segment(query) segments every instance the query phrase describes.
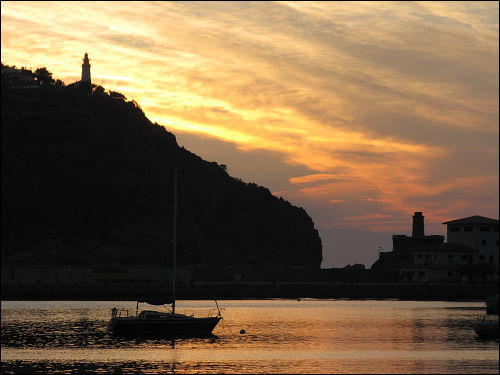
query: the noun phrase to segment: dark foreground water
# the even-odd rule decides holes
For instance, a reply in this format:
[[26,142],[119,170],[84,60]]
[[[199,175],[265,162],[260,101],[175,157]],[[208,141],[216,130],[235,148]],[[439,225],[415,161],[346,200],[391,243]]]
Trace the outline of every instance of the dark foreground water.
[[[106,331],[110,308],[117,306],[135,310],[135,302],[30,301],[18,302],[10,301],[1,303],[1,373],[60,373],[71,374],[94,373],[106,374],[188,373],[469,373],[499,373],[499,353],[498,340],[479,340],[472,329],[475,321],[483,314],[484,302],[468,302],[365,300],[265,300],[219,301],[224,317],[214,331],[215,337],[195,339],[141,339],[116,337]],[[215,307],[213,301],[178,301],[179,310],[208,309]]]

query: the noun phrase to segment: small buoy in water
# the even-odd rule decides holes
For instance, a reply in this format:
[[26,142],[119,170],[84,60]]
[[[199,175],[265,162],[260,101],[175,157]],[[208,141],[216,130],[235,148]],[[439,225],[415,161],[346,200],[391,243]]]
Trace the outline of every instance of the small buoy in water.
[[299,298],[297,298],[297,301],[301,301],[301,299]]
[[240,334],[244,334],[247,332],[243,329],[241,329],[240,332]]

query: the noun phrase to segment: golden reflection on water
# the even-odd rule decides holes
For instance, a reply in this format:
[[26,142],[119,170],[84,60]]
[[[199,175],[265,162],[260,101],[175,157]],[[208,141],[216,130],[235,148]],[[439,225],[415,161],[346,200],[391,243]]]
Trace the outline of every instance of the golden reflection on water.
[[[115,337],[106,331],[110,307],[120,306],[135,310],[134,302],[2,302],[2,373],[14,373],[20,369],[55,373],[68,371],[106,373],[119,369],[123,373],[156,373],[160,372],[205,373],[450,373],[498,373],[498,341],[478,340],[472,330],[473,322],[481,315],[483,304],[479,302],[464,302],[312,300],[248,300],[244,301],[221,301],[224,319],[214,330],[215,337],[199,339],[148,339]],[[180,301],[179,305],[197,309],[206,309],[212,303],[208,301]],[[247,334],[239,334],[242,328]]]

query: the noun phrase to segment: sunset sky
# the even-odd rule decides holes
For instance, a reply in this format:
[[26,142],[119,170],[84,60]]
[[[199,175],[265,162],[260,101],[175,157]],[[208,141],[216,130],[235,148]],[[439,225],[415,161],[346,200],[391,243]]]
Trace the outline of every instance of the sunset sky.
[[1,6],[1,59],[4,64],[36,68],[44,66],[67,85],[80,79],[82,58],[86,51],[90,57],[92,81],[137,101],[151,121],[160,123],[177,136],[178,143],[207,160],[227,164],[229,175],[262,185],[308,212],[323,239],[323,268],[363,262],[368,268],[377,259],[379,250],[392,250],[391,234],[411,234],[411,217],[415,211],[424,211],[427,234],[446,234],[443,221],[476,215],[498,218],[499,204],[499,84],[499,5],[498,1],[360,2],[128,2],[112,1],[56,2],[2,1]]

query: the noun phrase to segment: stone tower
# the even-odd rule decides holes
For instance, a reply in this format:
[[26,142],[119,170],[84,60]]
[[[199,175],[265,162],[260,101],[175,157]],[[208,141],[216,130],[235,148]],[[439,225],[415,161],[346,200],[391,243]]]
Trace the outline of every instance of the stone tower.
[[88,82],[90,85],[91,81],[90,66],[88,55],[89,54],[85,53],[83,61],[82,68],[81,82]]
[[424,236],[424,217],[421,212],[415,212],[413,218],[412,237],[415,238],[423,238]]

